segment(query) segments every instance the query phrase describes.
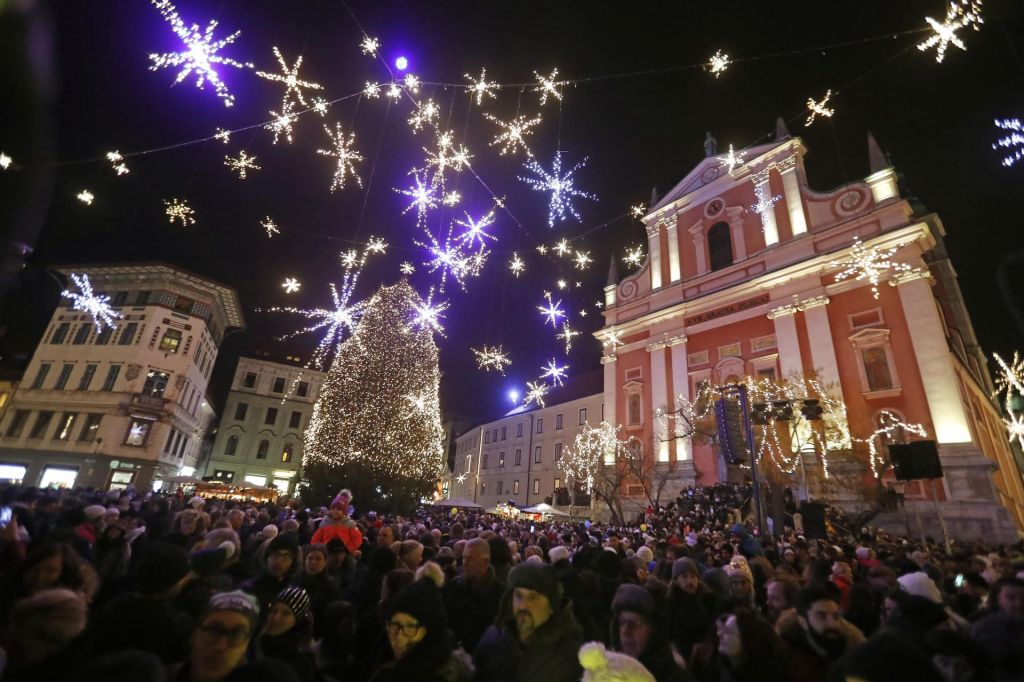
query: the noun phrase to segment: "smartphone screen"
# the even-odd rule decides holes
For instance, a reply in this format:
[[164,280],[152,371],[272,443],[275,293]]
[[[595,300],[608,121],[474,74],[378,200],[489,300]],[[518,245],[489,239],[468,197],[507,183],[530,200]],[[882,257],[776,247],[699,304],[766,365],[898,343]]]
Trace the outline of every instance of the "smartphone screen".
[[12,518],[12,510],[10,506],[4,506],[0,508],[0,526],[5,526],[9,524]]

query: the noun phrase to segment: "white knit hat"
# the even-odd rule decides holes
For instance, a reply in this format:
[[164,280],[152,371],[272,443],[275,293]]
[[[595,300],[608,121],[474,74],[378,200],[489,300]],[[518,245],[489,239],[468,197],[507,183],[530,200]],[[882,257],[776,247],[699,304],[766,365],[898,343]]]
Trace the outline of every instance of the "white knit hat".
[[279,532],[279,528],[273,524],[269,524],[265,525],[261,531],[265,539],[271,539],[276,538]]
[[559,545],[550,549],[549,554],[549,559],[552,564],[564,559],[569,559],[571,555],[569,548],[563,545]]
[[624,654],[607,651],[604,645],[598,642],[590,642],[583,645],[579,651],[578,658],[584,670],[582,682],[656,682],[654,676],[637,660]]
[[654,554],[651,548],[646,546],[642,546],[636,551],[636,556],[642,560],[646,563],[649,563],[654,560]]
[[926,598],[935,603],[942,603],[942,597],[940,592],[934,581],[924,571],[919,571],[901,576],[897,580],[902,590],[910,594]]

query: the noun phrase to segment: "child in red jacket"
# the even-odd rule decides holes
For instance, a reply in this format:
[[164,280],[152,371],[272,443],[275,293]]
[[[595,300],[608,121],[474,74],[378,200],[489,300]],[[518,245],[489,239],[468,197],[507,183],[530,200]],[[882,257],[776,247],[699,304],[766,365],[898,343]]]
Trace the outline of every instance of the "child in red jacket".
[[332,539],[336,538],[342,541],[351,553],[359,552],[362,542],[362,533],[348,516],[352,495],[348,489],[342,489],[332,502],[328,514],[315,533],[312,539],[312,545],[321,544],[325,545]]

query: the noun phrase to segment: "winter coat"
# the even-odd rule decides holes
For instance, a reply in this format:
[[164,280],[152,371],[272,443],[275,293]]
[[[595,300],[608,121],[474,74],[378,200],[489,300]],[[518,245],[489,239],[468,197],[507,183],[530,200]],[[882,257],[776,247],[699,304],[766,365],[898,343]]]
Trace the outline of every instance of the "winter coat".
[[289,585],[288,577],[278,579],[263,571],[259,576],[246,581],[240,586],[241,590],[253,595],[256,599],[260,609],[260,627],[265,622],[274,600],[281,591]]
[[577,657],[582,643],[582,631],[575,619],[571,605],[568,601],[557,607],[549,620],[539,627],[524,644],[519,641],[512,611],[512,596],[508,593],[502,601],[497,623],[488,628],[476,649],[473,658],[477,669],[475,679],[484,682],[577,682],[583,674]]
[[371,678],[372,682],[407,682],[412,679],[421,682],[471,682],[473,678],[473,668],[464,651],[459,650],[453,651],[440,666],[427,670],[420,661],[414,649],[406,658],[389,664],[383,667]]
[[[782,613],[776,623],[776,630],[782,639],[786,648],[788,661],[786,679],[792,682],[826,682],[828,670],[833,661],[825,652],[811,642],[806,630],[801,626],[795,610],[791,609]],[[845,621],[841,621],[840,626],[846,640],[846,651],[866,641],[864,635],[854,626]]]
[[449,623],[462,647],[467,651],[473,651],[486,630],[496,620],[506,586],[496,578],[492,567],[488,567],[488,574],[480,585],[471,585],[465,576],[459,576],[445,586],[443,594]]
[[342,594],[338,585],[328,577],[326,570],[316,575],[301,574],[292,583],[306,590],[310,598],[310,603],[313,615],[313,638],[319,638],[321,634],[320,624],[322,613],[331,602],[342,599]]
[[1024,679],[1024,621],[1013,618],[1004,613],[995,612],[975,622],[972,629],[972,637],[986,652],[993,662],[998,680],[1017,680]]
[[265,658],[274,658],[287,664],[295,671],[300,682],[313,682],[316,678],[314,659],[311,650],[310,629],[304,624],[299,624],[290,631],[278,636],[262,635],[259,639],[260,650]]
[[96,655],[131,649],[147,651],[157,655],[165,665],[185,660],[190,652],[190,639],[193,628],[193,620],[188,614],[174,606],[170,600],[133,594],[124,594],[113,599],[99,611],[94,623],[96,634]]
[[688,661],[694,645],[703,640],[713,628],[717,610],[718,598],[701,583],[696,592],[689,594],[674,586],[670,589],[668,598],[665,603],[664,619],[669,640]]
[[356,526],[355,522],[346,516],[339,519],[334,519],[328,516],[313,535],[312,544],[326,544],[332,539],[336,538],[342,541],[352,554],[361,548],[363,538],[362,534]]

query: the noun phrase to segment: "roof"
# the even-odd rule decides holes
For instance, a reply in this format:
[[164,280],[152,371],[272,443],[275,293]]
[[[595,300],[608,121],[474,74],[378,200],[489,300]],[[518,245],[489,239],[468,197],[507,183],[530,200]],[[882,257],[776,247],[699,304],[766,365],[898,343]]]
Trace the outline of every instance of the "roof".
[[545,408],[540,408],[535,405],[528,406],[520,405],[501,416],[505,417],[528,413],[540,409],[544,409],[604,392],[603,368],[569,377],[561,386],[552,387],[544,398]]

